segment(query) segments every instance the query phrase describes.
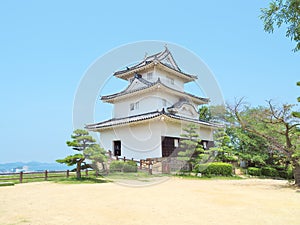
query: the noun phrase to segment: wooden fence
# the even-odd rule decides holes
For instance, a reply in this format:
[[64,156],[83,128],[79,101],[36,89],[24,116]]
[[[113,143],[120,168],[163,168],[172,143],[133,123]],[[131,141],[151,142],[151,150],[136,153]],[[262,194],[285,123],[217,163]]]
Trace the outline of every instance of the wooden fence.
[[[125,162],[128,161],[132,161],[136,162],[140,171],[146,171],[150,174],[155,171],[155,173],[170,173],[169,164],[167,161],[168,161],[168,158],[164,158],[160,157],[156,158],[150,158],[138,160],[136,160],[132,158],[120,157],[117,156],[116,155],[115,160],[121,160]],[[110,157],[112,158],[111,154]]]
[[[36,172],[30,172],[10,173],[0,173],[0,182],[5,181],[12,181],[17,180],[20,182],[18,183],[23,183],[24,180],[31,179],[41,179],[47,181],[48,179],[55,178],[60,178],[58,177],[65,178],[63,177],[69,178],[69,177],[72,173],[76,174],[75,173],[68,170],[66,171],[52,171],[44,170],[46,171]],[[85,176],[88,176],[88,170],[85,170]]]
[[132,161],[137,163],[139,171],[140,170],[144,170],[149,171],[150,175],[152,172],[152,168],[153,160],[151,159],[142,160],[144,159],[138,160],[136,160],[132,158],[120,157],[116,156],[115,159],[116,160],[124,161],[124,162],[128,161]]

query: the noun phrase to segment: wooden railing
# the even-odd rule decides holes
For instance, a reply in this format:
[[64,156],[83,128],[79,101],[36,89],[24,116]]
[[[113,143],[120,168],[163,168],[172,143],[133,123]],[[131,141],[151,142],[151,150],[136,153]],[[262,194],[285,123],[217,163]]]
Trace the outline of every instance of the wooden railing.
[[[9,173],[0,173],[0,182],[5,181],[14,181],[18,180],[20,182],[18,183],[23,183],[24,180],[31,179],[41,179],[46,181],[49,179],[53,178],[57,178],[61,177],[61,178],[65,177],[67,178],[69,177],[71,173],[75,173],[68,170],[66,171],[52,171],[44,170],[46,171],[36,172],[29,172]],[[85,176],[88,176],[88,170],[85,171]]]
[[136,160],[132,158],[130,160],[130,158],[114,156],[113,158],[111,155],[111,159],[116,160],[121,160],[125,162],[128,161],[133,161],[137,163],[138,167],[139,170],[148,171],[150,175],[152,172],[159,173],[170,173],[170,166],[168,158],[164,158],[160,157],[156,158],[150,158],[138,160]]

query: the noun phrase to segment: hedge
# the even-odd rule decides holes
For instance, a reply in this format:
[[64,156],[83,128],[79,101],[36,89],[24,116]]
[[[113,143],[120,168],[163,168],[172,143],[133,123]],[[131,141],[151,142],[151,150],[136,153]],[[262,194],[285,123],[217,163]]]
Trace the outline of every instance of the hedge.
[[204,164],[200,164],[196,165],[194,170],[198,173],[202,173],[203,175],[207,175],[232,176],[232,172],[233,168],[231,164],[227,163],[219,162],[213,162],[215,163]]
[[257,168],[255,167],[249,167],[248,170],[248,174],[254,176],[262,176],[260,175],[271,177],[280,177],[286,179],[293,179],[293,172],[291,167],[290,167],[286,170],[283,169],[285,168],[278,168],[278,169],[270,167]]
[[261,174],[265,176],[273,177],[277,177],[279,176],[278,172],[275,168],[269,167],[263,167],[261,170]]
[[127,162],[121,161],[112,161],[110,164],[110,171],[113,172],[119,171],[122,172],[137,172],[137,164],[133,161],[125,161]]
[[262,172],[260,168],[252,167],[248,167],[248,174],[254,176],[261,176],[262,174]]
[[126,161],[124,164],[123,171],[126,172],[137,172],[137,166],[136,162],[132,161]]

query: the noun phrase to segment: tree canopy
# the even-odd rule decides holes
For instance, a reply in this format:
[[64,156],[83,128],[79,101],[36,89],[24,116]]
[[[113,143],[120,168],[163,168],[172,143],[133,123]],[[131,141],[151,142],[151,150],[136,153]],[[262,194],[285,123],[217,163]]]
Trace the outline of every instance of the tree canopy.
[[286,36],[297,43],[293,51],[300,51],[300,0],[275,0],[270,3],[268,8],[261,8],[261,14],[260,19],[262,19],[264,23],[264,29],[266,32],[273,33],[275,26],[280,27],[284,24],[286,25]]
[[[300,118],[300,112],[293,112],[293,116],[299,118]],[[298,96],[297,101],[300,102],[300,97],[299,98]],[[300,86],[300,82],[297,82],[297,85]]]
[[[292,165],[294,169],[294,175],[296,184],[300,185],[300,144],[299,133],[300,119],[293,116],[292,113],[293,105],[287,104],[276,105],[272,101],[268,101],[268,107],[261,107],[251,108],[243,103],[242,98],[233,105],[227,107],[231,115],[231,121],[232,127],[239,129],[242,133],[247,135],[246,137],[252,137],[250,142],[245,146],[256,144],[250,149],[254,150],[256,145],[261,157],[260,162],[265,164],[266,160],[272,160],[267,163]],[[240,145],[248,140],[244,136],[239,139],[241,141]]]
[[190,124],[183,128],[183,129],[185,133],[181,135],[182,139],[181,138],[180,145],[181,151],[178,152],[178,159],[187,163],[189,167],[189,170],[193,170],[192,169],[195,165],[201,158],[201,157],[204,153],[204,151],[203,146],[199,143],[201,143],[201,141],[197,132],[197,126],[194,124]]
[[[81,171],[83,168],[87,168],[92,167],[97,170],[98,166],[97,163],[101,163],[103,167],[104,168],[105,168],[103,162],[107,161],[106,160],[105,150],[101,148],[98,144],[95,144],[96,140],[91,136],[89,135],[88,131],[80,129],[76,129],[78,130],[74,130],[72,135],[71,136],[72,140],[71,141],[67,141],[66,144],[74,150],[79,152],[81,152],[76,154],[67,156],[63,159],[59,159],[55,161],[66,164],[70,166],[76,165],[76,169],[77,179],[81,178]],[[86,162],[88,159],[91,163]]]

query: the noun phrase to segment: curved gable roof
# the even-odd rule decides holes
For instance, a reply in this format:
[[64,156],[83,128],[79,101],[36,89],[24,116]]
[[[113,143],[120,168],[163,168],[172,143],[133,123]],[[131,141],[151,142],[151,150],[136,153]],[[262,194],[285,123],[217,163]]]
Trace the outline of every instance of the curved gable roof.
[[119,78],[127,80],[128,79],[135,73],[139,72],[146,69],[151,68],[157,65],[158,65],[163,69],[167,70],[170,72],[172,72],[183,79],[187,82],[197,79],[197,76],[188,74],[183,72],[182,71],[177,64],[173,56],[166,46],[164,51],[155,54],[144,58],[144,60],[137,64],[131,67],[127,67],[126,69],[114,72],[114,76],[115,76]]
[[[190,98],[197,104],[205,104],[209,102],[208,98],[199,97],[189,93],[180,91],[169,87],[164,84],[158,79],[157,81],[152,83],[147,81],[148,85],[145,86],[137,89],[129,89],[130,85],[124,90],[118,93],[110,95],[102,96],[101,99],[102,100],[109,103],[113,103],[114,101],[119,99],[126,98],[130,95],[133,94],[139,94],[144,91],[150,91],[156,88],[160,88],[160,89],[170,93],[172,94],[179,95],[185,97]],[[142,77],[137,79],[141,79],[145,81]]]
[[106,129],[110,129],[114,127],[128,125],[128,124],[139,123],[161,117],[166,117],[164,118],[174,120],[178,122],[183,122],[199,124],[201,126],[215,128],[213,129],[223,127],[222,125],[197,119],[194,119],[176,115],[169,113],[168,113],[163,110],[159,111],[155,111],[143,114],[126,117],[120,118],[116,118],[100,122],[101,123],[88,124],[84,127],[87,129],[91,131],[97,131]]

